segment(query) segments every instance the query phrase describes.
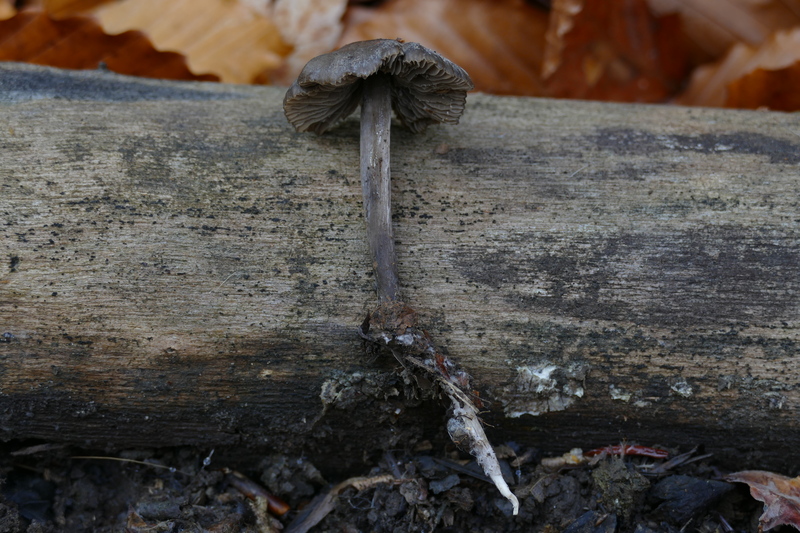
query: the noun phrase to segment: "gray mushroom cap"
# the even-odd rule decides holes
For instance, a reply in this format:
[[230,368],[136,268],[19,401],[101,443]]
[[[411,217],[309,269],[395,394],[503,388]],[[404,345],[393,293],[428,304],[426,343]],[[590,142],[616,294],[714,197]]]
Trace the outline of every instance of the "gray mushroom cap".
[[321,134],[335,123],[351,114],[360,103],[362,80],[380,72],[391,76],[392,83],[392,99],[394,111],[404,125],[414,132],[421,132],[431,123],[457,124],[465,106],[466,92],[474,87],[467,73],[457,65],[417,43],[385,39],[350,43],[333,52],[316,57],[308,62],[284,98],[284,110],[288,120],[299,131],[310,131]]

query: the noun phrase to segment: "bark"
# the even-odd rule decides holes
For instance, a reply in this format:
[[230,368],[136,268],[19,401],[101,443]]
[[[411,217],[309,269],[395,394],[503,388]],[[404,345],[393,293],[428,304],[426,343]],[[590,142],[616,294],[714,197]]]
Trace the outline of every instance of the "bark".
[[[0,439],[36,439],[109,447],[172,445],[287,447],[338,461],[359,461],[371,446],[409,446],[409,438],[429,438],[444,446],[443,411],[435,400],[415,400],[392,358],[366,356],[356,329],[377,303],[359,186],[359,123],[356,115],[323,136],[296,133],[282,115],[282,89],[152,81],[98,72],[70,72],[6,63],[0,67],[0,248]],[[396,127],[392,137],[392,196],[401,293],[417,311],[437,345],[471,374],[487,405],[493,443],[509,439],[555,452],[628,440],[688,447],[700,444],[730,461],[752,453],[765,468],[798,462],[798,368],[800,259],[797,192],[800,185],[800,116],[790,114],[497,97],[472,94],[461,124],[415,135]]]

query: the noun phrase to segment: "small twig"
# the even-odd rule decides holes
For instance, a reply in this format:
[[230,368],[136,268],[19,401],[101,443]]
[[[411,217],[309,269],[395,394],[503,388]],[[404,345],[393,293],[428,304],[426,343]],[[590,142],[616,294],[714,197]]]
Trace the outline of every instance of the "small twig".
[[235,276],[243,274],[246,274],[246,271],[238,270],[239,271],[235,271],[230,274],[218,284],[215,288],[208,291],[208,295],[209,294],[216,292],[229,280]]
[[315,497],[305,510],[292,521],[286,529],[285,533],[305,533],[325,518],[334,508],[338,497],[341,492],[347,488],[353,486],[357,491],[362,491],[381,483],[397,482],[391,474],[385,474],[380,476],[370,477],[357,477],[351,478],[334,486],[326,492],[322,493]]
[[48,452],[56,450],[60,450],[66,448],[65,444],[46,443],[44,444],[34,445],[17,450],[9,453],[12,456],[21,456],[34,455],[39,453]]
[[180,473],[184,475],[190,475],[176,469],[176,468],[149,462],[117,457],[105,456],[70,456],[71,459],[101,460],[112,461],[142,465],[159,469],[165,469],[172,473]]
[[574,177],[579,173],[585,169],[588,168],[589,165],[587,164],[577,170],[570,175],[569,178],[573,178]]
[[683,466],[688,464],[706,459],[712,456],[714,454],[705,454],[693,457],[697,450],[697,446],[690,451],[676,456],[662,463],[646,469],[642,468],[644,475],[661,475],[665,474],[670,470],[679,466]]
[[229,484],[238,490],[245,496],[251,500],[264,499],[267,503],[267,507],[269,511],[278,516],[282,516],[288,512],[290,508],[289,505],[277,497],[268,492],[260,485],[251,480],[239,472],[228,469],[222,469],[227,474],[226,479]]
[[730,525],[721,513],[718,513],[718,517],[721,524],[720,524],[722,528],[724,533],[732,533],[736,530]]
[[510,463],[513,468],[519,468],[525,464],[532,461],[535,457],[537,452],[534,448],[528,448],[523,454],[518,456]]
[[470,476],[474,478],[488,483],[492,483],[492,480],[486,476],[458,463],[444,459],[434,458],[435,462],[445,467],[456,471],[463,474]]

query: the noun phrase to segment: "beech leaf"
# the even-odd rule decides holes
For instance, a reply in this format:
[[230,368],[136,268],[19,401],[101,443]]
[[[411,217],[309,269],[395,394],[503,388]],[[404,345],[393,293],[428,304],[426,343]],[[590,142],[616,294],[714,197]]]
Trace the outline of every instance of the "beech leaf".
[[223,82],[238,83],[251,83],[256,80],[263,81],[270,78],[270,72],[281,67],[285,55],[291,50],[282,40],[277,26],[268,18],[245,3],[238,0],[173,0],[166,2],[159,0],[123,0],[102,5],[94,12],[104,29],[110,33],[138,30],[146,33],[157,49],[179,52],[186,56],[190,69],[194,72],[210,72],[219,76]]
[[730,83],[727,87],[727,96],[724,107],[735,108],[766,108],[777,111],[795,111],[800,110],[800,66],[800,60],[785,68],[772,70],[760,68]]
[[732,45],[740,42],[752,45],[758,45],[767,40],[772,33],[781,29],[787,29],[800,24],[800,0],[648,0],[652,8],[659,14],[680,13],[686,33],[696,46],[706,56],[704,60],[714,60],[726,52]]
[[102,63],[110,70],[124,74],[158,78],[215,81],[216,77],[212,75],[196,75],[188,70],[184,57],[176,53],[157,51],[142,33],[131,31],[116,35],[107,35],[93,18],[87,17],[70,17],[56,21],[43,12],[32,10],[23,10],[12,17],[0,22],[0,61],[17,61],[73,69],[95,69]]
[[684,46],[678,17],[674,15],[657,17],[652,14],[645,0],[607,0],[603,2],[588,0],[553,0],[543,72],[547,82],[548,96],[619,101],[660,102],[673,95],[688,72],[688,56]]
[[677,98],[676,102],[683,105],[756,108],[763,107],[788,111],[800,109],[800,97],[796,88],[800,58],[800,27],[790,31],[779,31],[763,44],[757,47],[741,44],[734,46],[722,60],[715,64],[699,67],[693,74],[686,90]]
[[726,481],[746,483],[750,488],[750,493],[755,499],[764,503],[764,511],[759,520],[760,531],[767,531],[781,525],[791,525],[796,529],[800,530],[800,477],[793,478],[765,471],[754,471],[737,472],[726,476]]
[[401,39],[420,43],[448,58],[466,70],[474,82],[476,90],[491,93],[536,96],[545,95],[540,73],[544,48],[544,35],[547,27],[548,13],[532,6],[525,0],[389,0],[376,7],[350,6],[345,17],[345,31],[338,46],[355,41],[380,38]]

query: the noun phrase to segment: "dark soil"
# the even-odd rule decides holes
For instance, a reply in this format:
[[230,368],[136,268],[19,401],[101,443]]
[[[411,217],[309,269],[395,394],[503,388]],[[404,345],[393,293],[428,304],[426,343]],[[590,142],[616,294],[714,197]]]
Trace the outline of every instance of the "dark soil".
[[[476,465],[457,451],[436,450],[425,440],[414,449],[378,453],[379,461],[351,474],[362,479],[347,481],[347,475],[332,479],[304,458],[277,454],[235,465],[233,450],[218,450],[216,454],[189,448],[127,451],[115,454],[94,454],[60,445],[6,444],[2,461],[3,484],[0,505],[0,532],[95,531],[99,532],[258,531],[305,531],[311,521],[302,522],[304,510],[323,519],[310,531],[351,532],[428,532],[432,531],[612,533],[689,532],[756,532],[763,505],[749,497],[746,487],[719,481],[722,475],[710,457],[698,461],[686,456],[678,465],[648,457],[602,455],[573,466],[556,459],[550,469],[543,466],[536,450],[512,443],[497,447],[510,483],[522,503],[518,517],[511,516],[511,507],[483,477]],[[289,511],[278,517],[280,502],[273,502],[271,513],[259,491],[265,490],[289,504]],[[227,468],[235,468],[251,482],[233,475]]]

